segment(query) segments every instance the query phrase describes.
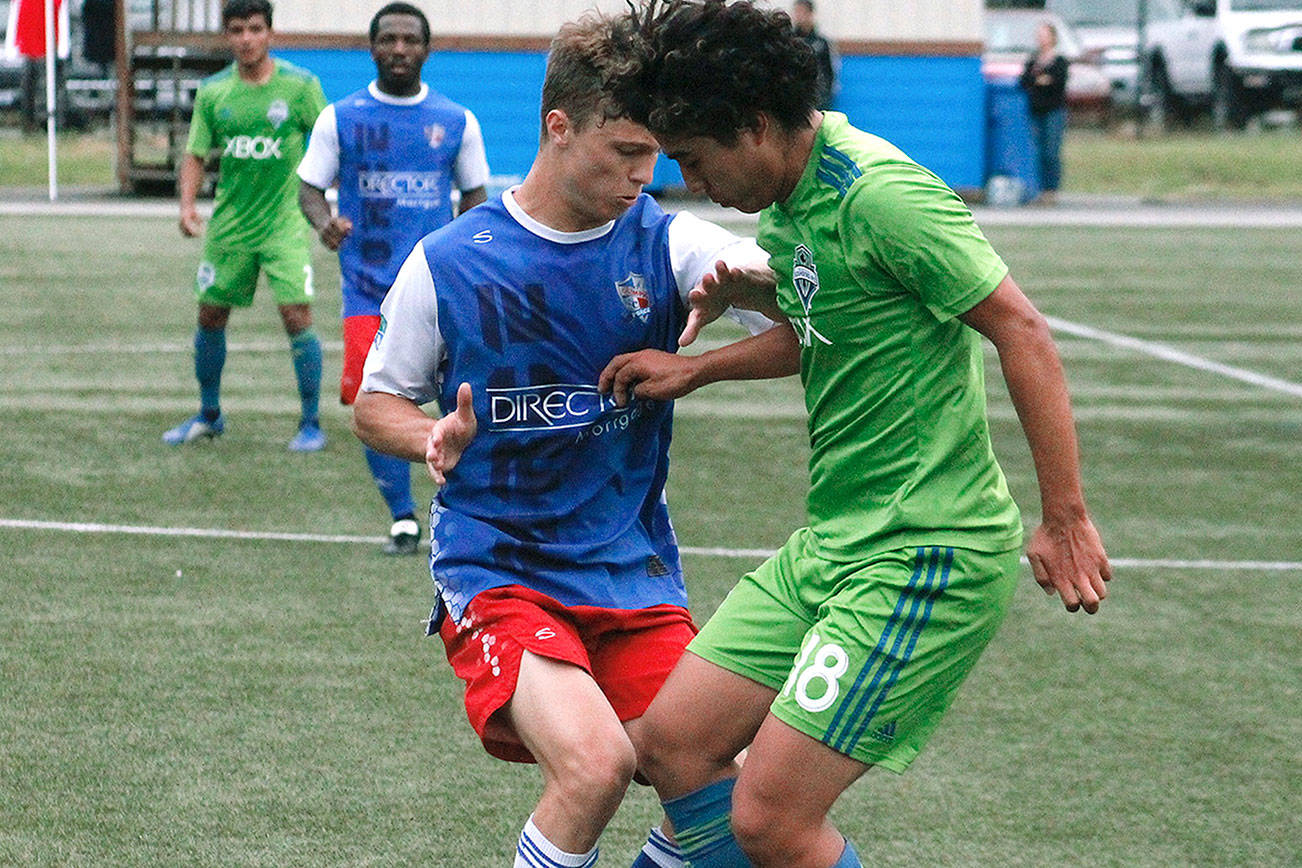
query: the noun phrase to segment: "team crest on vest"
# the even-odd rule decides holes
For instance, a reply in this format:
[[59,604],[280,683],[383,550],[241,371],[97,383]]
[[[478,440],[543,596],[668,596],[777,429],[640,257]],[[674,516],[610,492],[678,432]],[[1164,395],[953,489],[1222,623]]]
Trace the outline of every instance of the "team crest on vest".
[[434,124],[429,126],[425,127],[425,134],[431,148],[437,149],[445,141],[447,130],[442,124]]
[[643,275],[634,273],[630,273],[624,280],[616,283],[616,290],[626,310],[639,321],[644,323],[648,321],[650,312],[650,301]]
[[804,313],[799,336],[802,346],[810,346],[815,337],[829,346],[832,342],[822,335],[812,326],[811,315],[813,300],[819,289],[819,277],[811,250],[802,244],[795,248],[793,259],[793,283]]
[[269,106],[267,112],[267,119],[272,124],[273,128],[277,128],[287,120],[289,116],[289,108],[287,102],[282,99],[276,99]]

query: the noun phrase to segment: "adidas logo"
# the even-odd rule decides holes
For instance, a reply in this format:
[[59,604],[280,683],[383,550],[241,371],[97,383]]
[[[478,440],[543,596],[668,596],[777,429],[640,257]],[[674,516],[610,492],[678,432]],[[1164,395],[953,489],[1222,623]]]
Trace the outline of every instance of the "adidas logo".
[[888,743],[893,742],[895,738],[897,725],[895,721],[890,721],[877,729],[870,734],[872,738],[878,741]]

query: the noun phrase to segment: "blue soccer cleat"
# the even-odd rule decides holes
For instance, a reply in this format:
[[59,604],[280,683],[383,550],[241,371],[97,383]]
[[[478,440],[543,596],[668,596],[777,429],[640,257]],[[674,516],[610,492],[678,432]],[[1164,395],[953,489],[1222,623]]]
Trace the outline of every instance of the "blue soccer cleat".
[[327,438],[317,422],[305,422],[300,425],[298,432],[288,445],[289,450],[295,452],[314,452],[323,450],[327,443]]
[[164,433],[161,438],[165,444],[176,446],[201,440],[214,440],[224,432],[224,419],[220,414],[216,419],[209,421],[200,413]]

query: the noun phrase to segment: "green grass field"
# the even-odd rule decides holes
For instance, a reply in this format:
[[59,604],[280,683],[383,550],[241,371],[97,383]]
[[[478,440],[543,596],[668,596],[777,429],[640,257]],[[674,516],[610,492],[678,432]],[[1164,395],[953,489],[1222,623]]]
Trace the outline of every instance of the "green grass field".
[[[200,244],[178,238],[172,219],[0,218],[0,564],[0,865],[506,866],[538,788],[536,770],[492,761],[476,744],[439,644],[420,635],[430,596],[424,561],[383,559],[376,544],[388,523],[340,407],[325,401],[330,447],[321,455],[287,454],[297,415],[289,355],[269,298],[233,317],[224,398],[229,427],[220,443],[173,451],[158,436],[193,410],[191,277]],[[841,799],[833,816],[871,865],[1298,865],[1302,846],[1302,568],[1302,400],[1293,395],[1064,334],[1059,340],[1078,408],[1088,496],[1117,567],[1111,597],[1098,617],[1069,616],[1025,575],[1013,612],[931,745],[906,776],[872,772]],[[1296,383],[1302,371],[1301,262],[1296,230],[993,228],[988,233],[1045,313]],[[683,546],[772,550],[802,521],[806,449],[798,385],[790,381],[714,387],[680,402],[669,495]],[[1024,443],[994,365],[989,366],[995,444],[1029,524],[1039,508]],[[659,812],[649,791],[635,786],[602,841],[603,865],[627,865]],[[685,557],[696,614],[704,618],[755,558],[693,554]],[[327,397],[339,371],[337,268],[318,248],[318,329],[327,342]]]

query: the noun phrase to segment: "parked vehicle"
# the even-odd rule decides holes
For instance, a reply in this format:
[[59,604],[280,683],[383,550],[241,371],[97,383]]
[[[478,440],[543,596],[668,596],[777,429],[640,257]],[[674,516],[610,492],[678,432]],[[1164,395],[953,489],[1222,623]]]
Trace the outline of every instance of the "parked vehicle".
[[1057,29],[1059,51],[1069,62],[1066,96],[1069,115],[1074,121],[1087,120],[1104,123],[1110,116],[1112,103],[1112,86],[1097,63],[1088,58],[1076,34],[1059,16],[1042,10],[1007,8],[987,8],[984,13],[985,49],[982,59],[982,72],[987,81],[1016,80],[1020,75],[1028,58],[1037,50],[1036,31],[1040,24],[1047,21]]
[[1045,8],[1058,15],[1071,26],[1082,46],[1086,58],[1095,61],[1109,81],[1114,105],[1133,111],[1139,104],[1139,0],[1045,0]]
[[1240,128],[1254,115],[1274,108],[1302,108],[1302,0],[1148,0],[1143,79],[1144,101],[1151,120],[1160,125],[1168,124],[1173,116],[1193,109],[1210,108],[1213,124],[1217,129]]

